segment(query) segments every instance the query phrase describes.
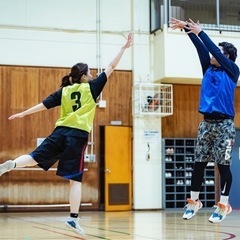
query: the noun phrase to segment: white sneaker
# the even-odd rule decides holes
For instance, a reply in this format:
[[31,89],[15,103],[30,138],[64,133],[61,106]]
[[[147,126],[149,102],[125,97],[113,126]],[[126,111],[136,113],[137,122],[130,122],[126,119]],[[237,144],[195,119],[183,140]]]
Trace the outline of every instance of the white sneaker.
[[209,222],[214,223],[218,223],[225,219],[226,215],[230,213],[231,213],[232,209],[232,208],[230,204],[225,205],[219,202],[218,202],[216,206],[213,206],[217,208],[216,209],[209,219]]
[[81,235],[85,235],[85,234],[84,230],[80,227],[79,222],[79,218],[74,218],[70,217],[65,221],[65,225],[67,226],[75,232]]
[[7,160],[9,161],[4,162],[6,163],[0,164],[0,176],[7,172],[11,171],[15,166],[15,163],[11,160]]
[[188,203],[185,207],[187,208],[184,214],[183,213],[183,218],[184,220],[188,220],[195,216],[195,215],[198,211],[198,210],[202,208],[203,205],[201,201],[199,200],[196,201],[192,199],[188,198],[187,201]]

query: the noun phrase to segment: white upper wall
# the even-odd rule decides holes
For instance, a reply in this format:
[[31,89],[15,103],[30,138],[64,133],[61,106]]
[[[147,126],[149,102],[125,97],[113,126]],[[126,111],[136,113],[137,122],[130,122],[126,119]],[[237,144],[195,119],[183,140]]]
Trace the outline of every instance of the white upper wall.
[[[121,0],[120,4],[118,0],[50,0],[7,0],[0,0],[0,64],[14,65],[53,66],[67,67],[71,66],[77,62],[87,62],[91,68],[105,68],[109,62],[115,55],[125,41],[126,36],[133,29],[132,8],[132,1],[126,0]],[[122,61],[118,64],[118,69],[132,69],[131,51],[126,51]],[[99,42],[98,33],[98,28],[101,33]],[[149,2],[146,0],[140,0],[139,3],[144,2]],[[100,57],[100,66],[97,64]],[[98,7],[100,2],[100,9]]]
[[[172,82],[177,83],[179,78],[179,83],[183,83],[184,79],[188,79],[190,84],[192,79],[199,79],[199,82],[202,78],[202,71],[199,59],[196,50],[194,46],[189,38],[186,33],[178,30],[174,30],[169,29],[165,26],[163,32],[159,32],[154,38],[154,49],[156,49],[155,54],[155,81],[164,78],[170,78],[169,82],[174,81]],[[240,33],[227,32],[209,31],[205,31],[216,45],[220,42],[226,41],[234,44],[238,51],[239,56],[236,61],[236,63],[240,68]],[[159,69],[159,64],[161,67],[161,72]],[[162,51],[158,51],[157,49],[162,49]]]
[[134,45],[131,49],[126,51],[122,59],[116,69],[134,70],[134,82],[145,81],[153,81],[154,64],[152,43],[153,37],[149,33],[149,0],[105,0],[24,0],[0,0],[0,64],[5,65],[53,66],[60,67],[70,67],[77,62],[87,62],[90,68],[105,68],[109,62],[115,55],[125,41],[127,34],[131,31],[135,32],[134,41]]
[[28,27],[41,27],[52,28],[84,30],[95,30],[95,22],[96,24],[95,16],[96,0],[88,0],[88,4],[85,4],[86,1],[80,0],[40,0],[10,0],[6,1],[2,0],[0,2],[1,7],[0,10],[0,23],[7,25],[14,25]]
[[[149,0],[104,0],[23,0],[0,0],[0,64],[5,65],[20,65],[69,67],[78,62],[85,62],[89,64],[90,68],[105,68],[109,62],[115,55],[124,42],[127,35],[132,30],[135,34],[134,46],[131,50],[127,50],[118,66],[118,69],[133,70],[134,82],[145,81],[152,81],[164,78],[195,79],[201,79],[201,69],[195,49],[185,33],[178,31],[172,31],[165,27],[163,32],[158,32],[155,36],[149,34]],[[240,50],[239,33],[233,33],[212,31],[208,33],[214,42],[227,41],[231,42]],[[100,27],[101,36],[98,42],[98,27]],[[238,57],[236,62],[240,67],[240,57]]]

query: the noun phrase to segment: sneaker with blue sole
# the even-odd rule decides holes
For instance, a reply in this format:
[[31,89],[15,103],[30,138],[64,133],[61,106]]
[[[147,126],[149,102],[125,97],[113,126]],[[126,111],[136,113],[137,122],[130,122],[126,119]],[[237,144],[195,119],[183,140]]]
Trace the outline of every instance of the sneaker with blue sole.
[[210,216],[209,221],[209,222],[214,223],[218,223],[224,220],[228,214],[232,212],[232,208],[230,204],[225,205],[219,202],[218,202],[216,206],[213,206],[217,208],[216,209],[212,215]]
[[201,201],[199,200],[196,201],[192,199],[188,198],[187,201],[187,205],[185,207],[186,209],[183,215],[183,219],[186,220],[188,220],[195,216],[195,215],[198,211],[198,210],[202,208],[203,205]]
[[85,235],[85,234],[84,230],[80,227],[79,222],[79,218],[74,218],[70,217],[65,221],[65,225],[75,232],[81,235]]

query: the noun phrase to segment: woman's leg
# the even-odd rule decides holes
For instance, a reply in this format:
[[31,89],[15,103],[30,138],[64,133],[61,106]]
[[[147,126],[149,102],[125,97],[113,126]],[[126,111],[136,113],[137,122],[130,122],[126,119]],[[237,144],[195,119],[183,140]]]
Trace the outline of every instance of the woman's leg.
[[70,180],[70,190],[69,197],[70,209],[70,213],[73,214],[77,214],[78,216],[79,210],[79,209],[81,201],[81,182],[77,182],[77,181]]
[[65,223],[66,225],[74,231],[81,235],[83,235],[85,234],[83,229],[80,226],[78,220],[79,222],[78,214],[81,201],[81,182],[70,180],[70,191],[69,195],[70,211],[70,216],[66,222]]
[[19,157],[12,161],[16,164],[15,166],[16,168],[20,168],[30,166],[34,166],[38,164],[30,155],[23,155]]
[[15,168],[17,168],[29,166],[33,166],[37,165],[37,162],[29,155],[23,155],[13,160],[9,160],[0,165],[0,176],[5,173],[10,171]]

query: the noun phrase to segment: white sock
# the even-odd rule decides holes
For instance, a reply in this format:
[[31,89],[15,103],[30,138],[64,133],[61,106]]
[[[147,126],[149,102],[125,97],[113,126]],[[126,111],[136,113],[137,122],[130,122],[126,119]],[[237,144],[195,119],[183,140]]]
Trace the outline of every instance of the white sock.
[[16,162],[15,162],[12,160],[14,164],[14,168],[16,168]]
[[199,198],[199,194],[200,192],[191,191],[190,194],[191,199],[196,200],[200,199]]
[[224,204],[225,205],[229,204],[228,203],[229,196],[225,196],[221,195],[220,198],[220,203]]

